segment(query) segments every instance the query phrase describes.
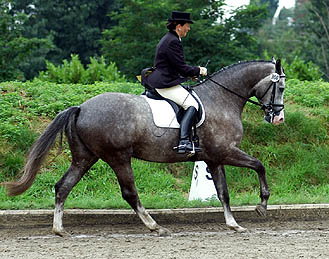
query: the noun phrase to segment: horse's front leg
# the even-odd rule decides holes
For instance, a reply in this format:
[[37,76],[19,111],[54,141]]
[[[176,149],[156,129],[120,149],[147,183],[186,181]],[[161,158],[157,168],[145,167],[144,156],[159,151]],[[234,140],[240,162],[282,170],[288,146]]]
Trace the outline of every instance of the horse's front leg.
[[261,203],[256,207],[256,211],[259,215],[264,216],[266,215],[267,204],[270,194],[266,178],[266,173],[265,168],[261,161],[255,158],[250,156],[244,152],[239,149],[235,147],[232,151],[231,156],[226,159],[225,164],[232,165],[232,166],[245,167],[250,168],[256,171],[258,175],[260,184],[260,193]]
[[226,180],[225,170],[223,165],[217,166],[212,166],[208,164],[217,193],[218,197],[222,204],[224,212],[225,221],[227,226],[232,229],[238,232],[242,232],[246,231],[246,228],[244,228],[238,225],[233,216],[231,210],[230,206],[229,195]]

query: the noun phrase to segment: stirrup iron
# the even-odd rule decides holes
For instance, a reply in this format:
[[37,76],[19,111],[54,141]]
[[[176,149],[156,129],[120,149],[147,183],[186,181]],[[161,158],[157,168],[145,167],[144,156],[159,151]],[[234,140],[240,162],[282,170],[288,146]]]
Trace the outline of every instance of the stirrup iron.
[[[189,158],[190,157],[194,155],[198,152],[201,152],[201,149],[195,146],[195,144],[192,140],[190,143],[182,144],[177,146],[173,148],[173,150],[177,150],[178,154],[187,154]],[[192,146],[192,150],[189,146],[189,145]]]

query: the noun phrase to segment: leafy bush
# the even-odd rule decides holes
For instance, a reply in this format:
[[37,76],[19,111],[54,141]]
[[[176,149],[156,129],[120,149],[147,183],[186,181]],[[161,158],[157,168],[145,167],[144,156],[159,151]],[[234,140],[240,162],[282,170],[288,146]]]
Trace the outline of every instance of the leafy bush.
[[320,80],[323,74],[321,73],[320,68],[311,61],[307,62],[307,63],[303,60],[297,56],[296,56],[293,61],[290,65],[286,65],[284,64],[285,71],[288,79],[298,79],[302,81],[313,81]]
[[115,64],[111,62],[109,65],[106,65],[105,60],[103,56],[99,59],[90,57],[90,64],[87,65],[87,69],[85,69],[79,59],[78,55],[71,55],[71,61],[64,60],[62,65],[57,66],[53,64],[46,60],[47,70],[39,73],[38,79],[42,81],[52,82],[57,83],[75,84],[79,83],[84,84],[92,84],[96,82],[124,82],[125,80],[124,76],[121,76]]
[[[319,67],[310,61],[306,63],[306,62],[296,55],[294,59],[290,64],[283,57],[282,61],[282,65],[285,71],[285,73],[287,77],[287,79],[297,79],[301,81],[315,81],[320,80],[323,75]],[[264,55],[264,56],[266,60],[270,60],[271,56],[265,50]]]

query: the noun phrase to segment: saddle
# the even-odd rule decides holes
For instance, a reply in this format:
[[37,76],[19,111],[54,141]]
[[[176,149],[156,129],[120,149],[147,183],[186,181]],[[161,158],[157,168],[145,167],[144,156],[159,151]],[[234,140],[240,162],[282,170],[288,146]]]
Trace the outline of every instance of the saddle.
[[[153,89],[146,89],[142,95],[148,103],[152,111],[153,118],[154,122],[157,127],[172,128],[180,128],[180,123],[184,115],[185,110],[174,102],[170,100],[163,97],[159,94]],[[194,126],[198,127],[204,122],[205,116],[204,112],[204,108],[201,101],[197,95],[193,90],[188,90],[198,103],[200,107],[197,116],[196,125]]]
[[[152,67],[153,68],[146,68],[141,71],[141,75],[136,77],[145,88],[144,94],[143,92],[141,97],[144,97],[148,103],[152,111],[153,117],[154,122],[157,127],[172,128],[180,128],[180,123],[184,115],[185,110],[174,102],[161,96],[158,92],[147,84],[147,76],[152,73],[156,69]],[[199,98],[196,93],[187,86],[181,85],[188,90],[198,103],[200,108],[198,112],[196,124],[194,128],[199,127],[203,122],[205,118],[204,108]]]

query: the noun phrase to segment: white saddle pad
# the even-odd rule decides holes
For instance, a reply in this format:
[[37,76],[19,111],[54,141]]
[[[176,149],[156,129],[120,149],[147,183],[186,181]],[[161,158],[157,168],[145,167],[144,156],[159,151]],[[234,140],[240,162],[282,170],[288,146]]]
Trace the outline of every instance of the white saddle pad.
[[[145,95],[141,95],[148,103],[152,111],[153,118],[154,122],[157,127],[172,128],[180,128],[180,125],[177,120],[176,115],[173,109],[169,103],[167,101],[163,100],[157,100],[149,98]],[[196,97],[200,104],[202,108],[202,115],[201,119],[197,124],[196,126],[199,127],[204,122],[205,118],[205,111],[203,105],[201,101],[194,91],[192,91],[193,96]]]

